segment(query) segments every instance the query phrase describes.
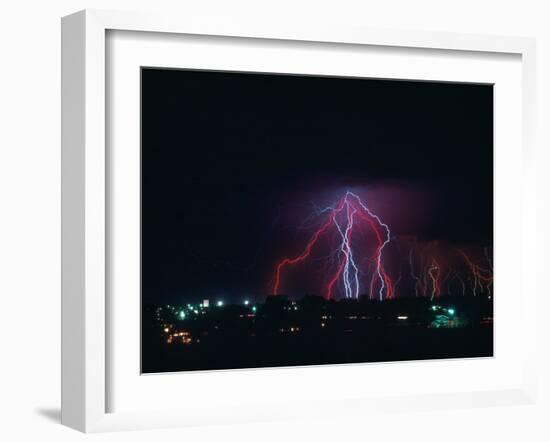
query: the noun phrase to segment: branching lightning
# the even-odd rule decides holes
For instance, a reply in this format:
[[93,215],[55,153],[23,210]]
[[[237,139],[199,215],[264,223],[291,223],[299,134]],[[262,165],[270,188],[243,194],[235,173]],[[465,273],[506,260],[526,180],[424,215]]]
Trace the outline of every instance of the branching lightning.
[[[392,237],[389,226],[354,192],[348,191],[335,204],[324,208],[315,207],[315,214],[308,217],[308,222],[316,218],[320,219],[319,227],[313,232],[302,251],[297,255],[284,258],[276,264],[271,292],[276,295],[291,288],[290,269],[300,270],[300,264],[305,265],[306,261],[320,274],[321,294],[328,299],[339,296],[354,300],[365,294],[371,299],[381,300],[395,298],[397,288],[407,296],[422,296],[432,300],[446,294],[477,295],[481,294],[492,295],[493,275],[492,257],[487,247],[477,250],[470,245],[467,252],[436,240],[421,242],[414,236],[411,241],[406,238]],[[401,253],[402,247],[408,248],[408,257],[402,262]],[[403,272],[403,264],[408,265],[408,271]],[[392,266],[387,266],[391,259]],[[485,265],[478,264],[483,260]],[[305,228],[303,223],[300,230]]]
[[361,282],[364,278],[359,266],[356,261],[355,256],[361,253],[368,253],[368,249],[355,243],[353,232],[357,223],[364,223],[373,232],[376,239],[374,246],[375,275],[378,281],[378,299],[393,298],[393,281],[384,268],[383,259],[384,249],[390,241],[391,237],[389,227],[375,214],[366,205],[357,194],[348,191],[335,205],[319,210],[319,214],[328,214],[326,219],[319,229],[314,232],[302,253],[292,258],[285,258],[278,263],[276,267],[273,289],[273,294],[278,295],[281,289],[281,279],[285,269],[304,261],[308,258],[321,237],[332,229],[338,234],[339,241],[336,255],[338,264],[335,271],[326,284],[325,294],[328,300],[332,298],[336,285],[341,283],[345,298],[358,298],[361,292]]

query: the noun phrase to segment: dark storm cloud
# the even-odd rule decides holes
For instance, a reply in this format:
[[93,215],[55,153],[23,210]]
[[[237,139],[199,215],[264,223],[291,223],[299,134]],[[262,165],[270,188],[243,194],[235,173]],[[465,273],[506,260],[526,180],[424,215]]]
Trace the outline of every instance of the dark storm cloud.
[[142,73],[142,161],[143,295],[146,302],[214,296],[218,294],[230,297],[267,293],[274,264],[283,255],[301,250],[309,234],[299,225],[313,213],[315,205],[332,204],[349,188],[361,193],[397,235],[413,235],[425,241],[440,240],[449,243],[491,244],[492,240],[492,86],[476,85],[170,70],[144,69]]

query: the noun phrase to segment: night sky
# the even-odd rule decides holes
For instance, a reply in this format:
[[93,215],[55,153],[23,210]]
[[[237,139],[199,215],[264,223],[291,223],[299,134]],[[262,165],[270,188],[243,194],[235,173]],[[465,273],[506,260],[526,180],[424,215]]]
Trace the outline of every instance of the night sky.
[[[485,85],[178,70],[142,69],[142,295],[145,303],[194,302],[207,298],[223,298],[229,301],[269,295],[275,264],[284,256],[299,254],[321,220],[315,217],[315,208],[334,204],[348,189],[358,193],[390,227],[395,240],[414,237],[416,241],[480,247],[493,245],[493,87]],[[313,277],[305,276],[304,288]]]

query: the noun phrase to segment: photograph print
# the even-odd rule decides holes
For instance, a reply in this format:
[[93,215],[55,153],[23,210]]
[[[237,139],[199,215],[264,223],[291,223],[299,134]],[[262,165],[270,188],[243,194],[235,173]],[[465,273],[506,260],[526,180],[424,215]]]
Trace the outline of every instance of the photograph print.
[[488,357],[493,357],[493,85],[481,84],[242,72],[141,68],[141,372],[148,373]]

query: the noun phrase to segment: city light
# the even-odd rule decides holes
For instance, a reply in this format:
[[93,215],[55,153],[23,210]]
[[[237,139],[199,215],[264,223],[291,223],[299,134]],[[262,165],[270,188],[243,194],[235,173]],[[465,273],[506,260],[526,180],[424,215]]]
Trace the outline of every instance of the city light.
[[[232,340],[255,338],[261,343],[265,332],[258,338],[258,331],[272,331],[288,336],[288,339],[296,339],[305,331],[309,337],[312,330],[308,324],[317,324],[316,333],[327,338],[326,333],[337,332],[357,333],[359,337],[365,331],[377,333],[380,326],[389,329],[396,328],[395,335],[404,336],[410,331],[415,334],[415,330],[426,329],[462,329],[475,324],[489,325],[493,324],[492,311],[487,307],[483,307],[483,316],[476,317],[481,306],[485,306],[486,298],[478,296],[479,304],[472,307],[458,303],[451,298],[441,300],[439,304],[427,304],[422,298],[414,303],[410,300],[401,304],[397,300],[387,304],[387,308],[379,303],[365,304],[345,301],[341,308],[338,301],[320,300],[322,309],[310,309],[308,304],[284,299],[276,304],[267,306],[255,299],[241,297],[237,302],[220,299],[211,301],[215,311],[203,308],[203,304],[190,304],[192,308],[188,309],[187,304],[173,305],[168,309],[164,306],[164,312],[158,307],[152,311],[152,319],[157,321],[159,334],[162,338],[162,345],[203,346],[211,334],[215,334],[217,339],[225,334],[230,335]],[[234,324],[233,318],[240,318],[240,326],[237,333],[230,332]],[[429,319],[422,312],[428,313]]]

